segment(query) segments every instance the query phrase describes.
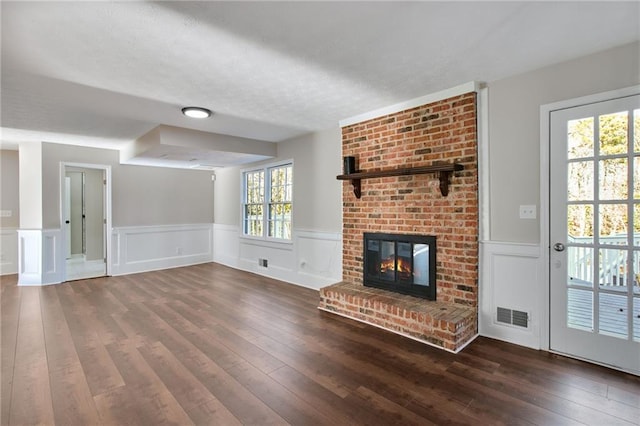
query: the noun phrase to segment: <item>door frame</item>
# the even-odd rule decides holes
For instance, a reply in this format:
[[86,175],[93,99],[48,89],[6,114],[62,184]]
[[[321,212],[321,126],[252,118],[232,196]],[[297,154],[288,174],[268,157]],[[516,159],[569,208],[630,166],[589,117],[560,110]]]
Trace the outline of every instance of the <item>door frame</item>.
[[[65,199],[66,193],[65,184],[66,168],[71,167],[100,170],[104,171],[104,178],[106,182],[104,186],[104,217],[106,221],[104,225],[105,252],[106,266],[106,275],[110,277],[112,270],[112,258],[111,260],[112,247],[112,187],[111,183],[112,179],[111,169],[110,165],[84,163],[66,162],[60,162],[60,221],[61,231],[65,230]],[[61,249],[62,253],[66,253],[69,241],[67,241],[66,232],[61,232],[62,236],[62,245]],[[67,281],[66,259],[61,264],[62,278],[63,282]]]
[[550,293],[550,270],[550,260],[551,256],[550,249],[550,178],[550,146],[551,136],[550,117],[552,112],[559,110],[576,107],[617,98],[640,94],[640,86],[632,86],[624,88],[552,103],[540,106],[540,236],[542,256],[543,274],[540,320],[540,343],[541,349],[550,351]]

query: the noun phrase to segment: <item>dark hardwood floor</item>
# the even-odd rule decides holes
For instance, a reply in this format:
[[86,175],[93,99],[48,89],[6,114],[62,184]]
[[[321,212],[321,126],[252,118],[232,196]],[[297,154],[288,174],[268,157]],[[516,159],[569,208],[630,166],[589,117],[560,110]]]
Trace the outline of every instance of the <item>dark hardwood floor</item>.
[[384,331],[317,310],[318,292],[212,264],[125,276],[79,281],[40,288],[16,287],[16,276],[1,277],[2,363],[1,412],[2,425],[54,424],[59,425],[268,424],[395,425],[461,424],[488,425],[640,424],[640,378],[593,365],[480,337],[457,356]]

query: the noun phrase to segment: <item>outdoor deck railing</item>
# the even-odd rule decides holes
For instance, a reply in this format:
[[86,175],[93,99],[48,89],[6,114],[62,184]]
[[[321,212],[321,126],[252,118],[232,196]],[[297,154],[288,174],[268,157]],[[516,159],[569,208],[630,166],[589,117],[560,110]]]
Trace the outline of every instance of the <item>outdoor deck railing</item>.
[[[627,255],[628,251],[615,248],[627,244],[627,235],[600,237],[600,243],[610,247],[600,249],[599,257],[599,271],[597,279],[597,283],[602,286],[626,286],[628,267],[632,268],[634,276],[634,285],[640,289],[640,253],[628,262]],[[594,283],[594,272],[593,257],[596,253],[592,247],[576,246],[571,245],[568,251],[568,274],[575,282]],[[575,244],[587,244],[592,242],[594,238],[586,237],[569,237],[568,242]],[[634,235],[634,247],[640,247],[640,233]]]

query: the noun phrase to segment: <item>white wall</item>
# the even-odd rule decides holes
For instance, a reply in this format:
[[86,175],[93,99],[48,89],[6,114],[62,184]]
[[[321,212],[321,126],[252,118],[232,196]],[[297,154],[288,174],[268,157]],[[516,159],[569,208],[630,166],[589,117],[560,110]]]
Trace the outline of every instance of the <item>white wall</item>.
[[[336,127],[279,143],[277,158],[239,168],[224,169],[216,172],[215,193],[214,260],[223,264],[316,289],[341,280],[342,271],[342,245],[341,240],[342,186],[335,176],[341,173],[341,137],[340,128]],[[243,238],[241,227],[241,169],[290,159],[294,161],[293,226],[293,237],[291,243],[275,243]],[[258,259],[267,259],[268,268],[258,266]]]
[[213,261],[212,223],[196,224],[147,226],[114,227],[112,237],[113,242],[111,255],[112,267],[112,275],[122,275],[209,262]]
[[[536,211],[538,219],[519,219],[519,204],[540,205],[540,107],[546,104],[640,84],[640,43],[634,43],[498,81],[488,83],[489,109],[488,141],[489,163],[484,166],[489,175],[489,208],[490,212],[489,239],[480,240],[480,334],[535,348],[544,348],[548,345],[546,330],[548,319],[547,279],[544,275],[547,247],[541,247],[540,210]],[[526,329],[496,322],[497,306],[529,313],[529,325]]]

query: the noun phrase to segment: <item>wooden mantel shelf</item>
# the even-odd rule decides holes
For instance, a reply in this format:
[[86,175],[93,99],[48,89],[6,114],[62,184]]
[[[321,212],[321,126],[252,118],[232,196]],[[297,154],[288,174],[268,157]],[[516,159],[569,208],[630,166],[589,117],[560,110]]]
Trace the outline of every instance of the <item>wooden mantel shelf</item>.
[[358,171],[353,173],[340,175],[336,177],[339,180],[351,180],[356,198],[361,198],[361,180],[374,178],[385,177],[424,174],[437,173],[440,181],[440,191],[443,196],[447,196],[449,191],[450,175],[455,171],[463,170],[463,165],[455,163],[444,163],[427,166],[370,171]]

